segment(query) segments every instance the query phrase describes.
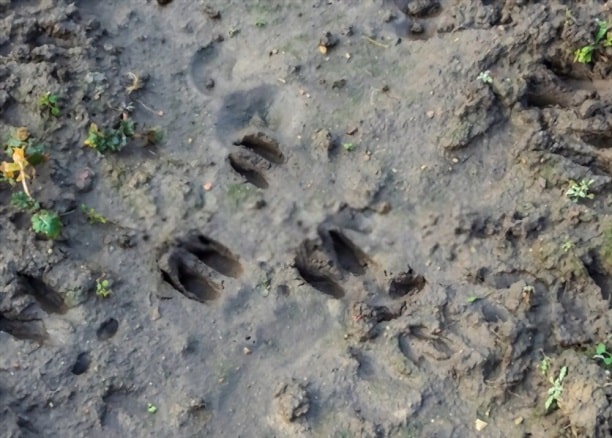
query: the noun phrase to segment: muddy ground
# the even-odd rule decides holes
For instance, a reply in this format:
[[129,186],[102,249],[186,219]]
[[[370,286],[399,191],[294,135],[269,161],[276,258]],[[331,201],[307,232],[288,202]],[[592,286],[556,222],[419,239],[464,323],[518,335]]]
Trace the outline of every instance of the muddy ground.
[[[573,51],[595,40],[599,20],[612,20],[610,3],[513,0],[174,1],[164,6],[149,0],[110,1],[0,0],[0,131],[3,146],[18,127],[28,127],[31,136],[46,145],[47,159],[28,182],[41,207],[58,212],[64,229],[55,241],[32,232],[29,214],[9,202],[21,183],[0,182],[0,422],[7,437],[75,436],[164,437],[228,436],[435,437],[612,436],[612,381],[603,361],[592,357],[599,342],[612,349],[612,49],[598,45],[589,64],[576,63]],[[83,144],[91,123],[110,129],[123,119],[135,120],[139,133],[158,126],[164,140],[152,146],[135,137],[118,153],[101,154]],[[566,194],[571,180],[592,182],[584,199],[571,200]],[[45,92],[59,96],[58,117],[38,107]],[[548,391],[565,366],[560,395],[545,409]],[[85,204],[107,219],[107,223],[91,223],[79,207]],[[111,292],[106,298],[97,293],[96,283],[109,279]]]

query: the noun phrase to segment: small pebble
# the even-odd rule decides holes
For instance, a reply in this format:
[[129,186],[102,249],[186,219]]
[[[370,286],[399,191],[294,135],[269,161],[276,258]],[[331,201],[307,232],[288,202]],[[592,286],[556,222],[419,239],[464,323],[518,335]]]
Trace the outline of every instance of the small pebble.
[[476,419],[475,424],[475,428],[477,431],[481,431],[487,427],[488,425],[488,423],[481,420],[480,419]]
[[383,215],[388,213],[390,212],[392,208],[390,203],[388,202],[382,202],[378,207],[378,213]]

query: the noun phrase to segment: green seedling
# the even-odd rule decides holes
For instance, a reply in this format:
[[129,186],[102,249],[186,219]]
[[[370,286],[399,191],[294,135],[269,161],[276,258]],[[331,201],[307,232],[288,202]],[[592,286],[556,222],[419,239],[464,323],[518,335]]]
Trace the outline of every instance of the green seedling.
[[150,403],[147,403],[147,412],[150,414],[155,414],[157,412],[157,408],[154,404]]
[[579,63],[586,64],[591,63],[594,52],[596,47],[592,45],[587,45],[577,49],[574,53],[574,61]]
[[96,295],[102,298],[107,298],[112,294],[111,285],[110,281],[107,279],[100,278],[96,280]]
[[566,196],[573,201],[576,202],[583,199],[593,199],[595,195],[593,193],[589,193],[589,187],[593,184],[594,180],[588,180],[584,179],[579,181],[570,180],[568,189],[565,193]]
[[32,230],[50,239],[56,239],[61,232],[62,224],[58,214],[52,211],[41,209],[41,205],[35,200],[30,192],[27,181],[35,176],[34,166],[41,163],[48,158],[43,151],[43,146],[34,142],[26,128],[22,127],[15,130],[3,147],[4,151],[10,156],[12,161],[3,161],[0,165],[0,179],[11,184],[21,183],[23,190],[13,193],[10,200],[11,205],[23,211],[33,213],[31,218]]
[[41,234],[50,239],[55,240],[59,235],[62,228],[62,224],[58,214],[56,212],[45,210],[43,209],[34,214],[31,219],[32,229],[37,233]]
[[125,119],[120,121],[117,127],[106,130],[100,130],[96,124],[92,123],[89,128],[88,136],[84,143],[85,145],[94,149],[103,154],[110,152],[117,152],[127,145],[129,139],[135,136],[135,126],[134,122],[128,119]]
[[539,363],[538,365],[538,369],[543,376],[547,375],[550,368],[551,362],[550,358],[545,356]]
[[601,42],[605,46],[603,47],[608,47],[612,46],[612,34],[609,32],[612,24],[602,20],[597,19],[596,22],[598,24],[598,28],[595,39],[596,44]]
[[39,210],[41,207],[39,203],[34,199],[30,197],[23,191],[14,192],[11,196],[10,203],[13,207],[23,211],[30,212]]
[[586,45],[574,51],[574,61],[580,63],[587,64],[592,62],[594,53],[601,48],[612,47],[612,24],[602,20],[596,20],[598,27],[593,44]]
[[548,391],[548,397],[545,403],[545,408],[547,412],[550,410],[553,405],[558,406],[558,401],[563,391],[563,381],[567,374],[567,367],[565,366],[561,368],[561,369],[556,379],[550,377],[549,381],[552,385]]
[[269,295],[271,287],[271,279],[267,276],[265,276],[257,285],[257,289],[261,292],[262,296],[266,297]]
[[255,23],[256,27],[257,27],[261,28],[266,26],[267,25],[267,21],[261,18],[258,18]]
[[606,345],[602,343],[601,343],[597,345],[595,353],[596,353],[593,357],[594,359],[598,359],[602,361],[604,365],[608,367],[612,366],[612,353],[607,351]]
[[90,207],[89,207],[85,204],[81,204],[80,208],[82,212],[86,215],[90,224],[100,223],[101,224],[106,224],[108,221],[104,216],[98,213],[97,212],[94,208]]
[[469,298],[468,296],[467,302],[470,304],[474,303],[480,300],[481,300],[481,298],[477,296],[470,296]]
[[353,143],[349,142],[345,143],[343,143],[342,146],[345,150],[349,152],[353,151],[356,147]]
[[60,109],[58,105],[58,95],[48,92],[39,98],[39,106],[42,112],[46,113],[57,118],[60,114]]
[[485,70],[487,71],[480,72],[478,76],[477,75],[477,79],[481,81],[482,83],[489,84],[493,83],[493,78],[489,70]]
[[567,253],[569,251],[575,247],[575,245],[573,241],[569,239],[565,241],[564,241],[562,245],[561,246],[562,250]]

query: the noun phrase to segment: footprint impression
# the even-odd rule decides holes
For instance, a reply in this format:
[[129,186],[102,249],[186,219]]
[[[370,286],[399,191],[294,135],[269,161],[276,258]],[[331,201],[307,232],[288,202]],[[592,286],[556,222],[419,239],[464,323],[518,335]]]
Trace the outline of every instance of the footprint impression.
[[189,74],[193,87],[200,93],[204,95],[211,95],[215,88],[222,88],[225,83],[231,81],[232,77],[232,72],[235,62],[233,58],[225,54],[221,55],[217,42],[211,42],[196,51],[191,60],[189,68]]
[[29,298],[24,300],[25,303],[18,313],[4,313],[0,312],[0,331],[5,332],[18,339],[31,340],[38,342],[40,344],[44,343],[49,337],[44,321],[50,314],[63,314],[67,312],[68,308],[60,294],[48,285],[40,278],[24,274],[18,274],[12,285],[15,291],[15,296],[23,296]]
[[281,165],[284,161],[284,156],[280,149],[279,144],[273,139],[261,132],[245,135],[239,140],[233,143],[238,149],[228,155],[228,160],[232,169],[240,175],[249,183],[261,189],[267,189],[269,184],[265,174],[275,165]]
[[191,231],[184,236],[176,240],[161,256],[158,263],[164,281],[188,298],[203,303],[209,302],[219,297],[224,285],[222,277],[231,278],[238,278],[242,274],[243,269],[238,259],[230,250],[220,243],[196,231]]
[[[343,298],[346,294],[346,281],[350,276],[357,277],[366,277],[368,273],[379,279],[386,278],[388,273],[375,263],[372,258],[350,239],[342,229],[319,227],[319,239],[307,239],[302,242],[296,251],[295,266],[301,278],[317,290],[335,299]],[[393,276],[386,286],[388,297],[395,299],[404,297],[422,290],[426,283],[424,277],[416,273],[409,267],[406,271]]]

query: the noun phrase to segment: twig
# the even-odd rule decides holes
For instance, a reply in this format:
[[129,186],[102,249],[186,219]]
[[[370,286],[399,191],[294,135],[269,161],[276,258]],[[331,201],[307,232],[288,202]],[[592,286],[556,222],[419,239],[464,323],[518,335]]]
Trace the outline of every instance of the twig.
[[145,109],[160,117],[163,117],[164,113],[164,112],[160,110],[158,111],[155,110],[150,107],[140,100],[137,100],[137,102],[141,104]]
[[381,43],[366,35],[363,35],[363,39],[364,38],[369,42],[375,45],[387,49],[385,48],[389,48],[389,46],[385,44]]

